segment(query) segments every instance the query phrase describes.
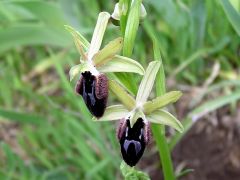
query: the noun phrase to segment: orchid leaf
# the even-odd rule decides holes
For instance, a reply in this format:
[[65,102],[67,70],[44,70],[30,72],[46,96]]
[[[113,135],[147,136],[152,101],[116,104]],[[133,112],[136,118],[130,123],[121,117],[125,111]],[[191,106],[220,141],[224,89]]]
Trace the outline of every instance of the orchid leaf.
[[141,64],[134,60],[129,58],[117,55],[116,56],[101,67],[100,66],[99,71],[104,72],[128,72],[137,73],[141,75],[143,75],[145,71],[144,72],[144,68],[141,65]]
[[155,79],[158,71],[161,64],[159,61],[154,61],[150,63],[146,71],[142,80],[137,94],[136,101],[141,103],[145,103],[147,100],[148,96],[149,96],[151,91],[154,84]]
[[221,0],[218,2],[220,2],[230,22],[235,30],[240,37],[240,14],[232,5],[229,0]]
[[152,100],[147,102],[143,105],[144,111],[145,114],[149,114],[156,110],[161,108],[169,104],[169,103],[173,103],[175,102],[181,97],[182,93],[179,91],[172,91],[170,92],[169,92]]
[[87,59],[86,56],[85,52],[86,52],[89,47],[89,42],[77,31],[72,27],[67,25],[65,25],[66,30],[68,30],[71,34],[73,36],[74,42],[78,51],[80,54],[82,58],[82,59],[86,60]]
[[98,17],[97,23],[95,27],[94,31],[90,45],[90,47],[88,53],[88,58],[91,59],[99,50],[102,43],[102,41],[107,25],[108,21],[110,17],[110,14],[107,12],[101,12]]
[[104,117],[102,117],[98,119],[94,117],[93,120],[100,121],[107,121],[120,120],[120,119],[125,117],[129,112],[123,105],[115,105],[107,107],[103,116]]
[[116,81],[110,80],[109,81],[109,87],[110,89],[115,95],[130,112],[133,108],[134,108],[136,103],[134,98],[129,94],[127,93],[123,87],[119,85]]
[[104,64],[113,58],[115,54],[116,55],[122,48],[122,45],[123,39],[120,37],[110,42],[101,50],[93,56],[93,60],[95,65],[98,66],[100,66]]
[[83,64],[79,64],[72,67],[69,72],[70,80],[71,82],[75,77],[76,76],[81,73],[88,70],[89,68],[88,64],[86,63],[81,63]]
[[133,2],[130,8],[127,20],[126,28],[124,36],[124,43],[123,50],[123,54],[127,56],[131,56],[133,49],[135,40],[137,33],[138,28],[140,20],[140,16],[141,2],[140,0],[134,0],[136,1],[131,1]]
[[155,111],[149,115],[147,115],[147,120],[153,123],[165,125],[167,125],[174,128],[175,129],[180,132],[183,132],[184,129],[180,121],[176,119],[173,115],[168,112],[164,110],[159,110]]

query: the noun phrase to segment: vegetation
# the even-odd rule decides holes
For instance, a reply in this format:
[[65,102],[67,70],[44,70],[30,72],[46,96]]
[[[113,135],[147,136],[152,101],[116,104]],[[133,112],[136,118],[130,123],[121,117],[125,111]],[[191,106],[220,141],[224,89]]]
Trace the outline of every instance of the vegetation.
[[[121,163],[121,159],[118,142],[115,136],[116,124],[106,122],[98,123],[93,120],[81,97],[76,97],[74,90],[75,83],[69,83],[68,71],[71,67],[79,63],[79,54],[74,46],[71,35],[65,30],[64,25],[71,25],[80,32],[90,41],[98,15],[102,11],[113,12],[115,1],[75,0],[68,1],[60,0],[49,1],[17,0],[2,0],[0,6],[0,131],[10,123],[17,123],[17,127],[13,127],[17,132],[15,138],[4,138],[11,135],[7,130],[4,134],[0,133],[0,138],[4,139],[0,144],[0,179],[121,179],[122,177],[119,167]],[[192,88],[196,88],[198,92],[182,122],[185,130],[183,134],[173,132],[167,140],[162,126],[160,132],[157,127],[153,127],[153,135],[160,138],[155,140],[157,148],[168,147],[161,152],[166,155],[162,160],[163,164],[167,164],[165,170],[171,177],[172,171],[168,148],[172,150],[194,123],[204,115],[230,103],[233,112],[240,97],[239,55],[240,41],[239,35],[240,29],[240,3],[236,0],[224,0],[218,1],[196,0],[175,1],[169,0],[145,0],[144,4],[148,13],[147,18],[140,24],[132,51],[131,47],[123,48],[123,54],[137,60],[146,69],[150,61],[161,58],[159,49],[161,49],[162,60],[166,76],[166,89],[181,89],[186,93]],[[137,94],[138,87],[142,77],[117,73],[115,75],[133,96]],[[103,40],[103,45],[115,38],[121,36],[124,31],[112,25],[107,30]],[[158,75],[156,85],[156,95],[161,95],[165,93],[163,68]],[[210,94],[217,94],[216,98],[212,100],[206,97]],[[111,96],[109,104],[116,102],[115,97]],[[153,164],[160,166],[160,161],[154,160]],[[173,106],[171,112],[176,113]],[[174,176],[182,176],[183,172]]]

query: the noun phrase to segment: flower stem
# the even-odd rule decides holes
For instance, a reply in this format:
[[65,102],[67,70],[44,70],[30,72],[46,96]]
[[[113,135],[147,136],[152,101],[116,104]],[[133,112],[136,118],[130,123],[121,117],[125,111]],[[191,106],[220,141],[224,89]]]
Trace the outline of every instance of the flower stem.
[[[160,157],[163,170],[164,178],[166,180],[175,180],[175,176],[170,152],[165,134],[165,127],[164,125],[160,125],[152,124],[151,129],[152,127],[153,136],[156,142]],[[156,92],[157,96],[161,96],[161,95],[165,94],[166,90],[165,83],[165,78],[164,69],[160,52],[160,48],[154,31],[151,24],[146,20],[145,24],[144,22],[144,27],[151,39],[152,39],[153,43],[154,59],[157,60],[161,61],[161,66],[156,79],[157,82],[156,87]]]
[[[153,136],[156,142],[160,157],[163,170],[164,178],[166,180],[175,180],[175,178],[173,166],[169,149],[165,135],[165,126],[163,125],[152,125],[152,128]],[[127,16],[122,18],[121,21],[121,29],[124,30],[124,39],[125,43],[123,49],[127,49],[127,51],[123,51],[124,56],[131,56],[132,54],[132,48],[134,44],[135,39],[137,30],[138,30],[139,20],[139,14],[133,12],[134,16]],[[158,60],[162,62],[159,45],[153,29],[150,23],[146,20],[148,22],[143,24],[146,29],[153,42],[154,56],[155,60]],[[166,90],[165,85],[165,77],[163,65],[161,65],[160,69],[157,76],[156,91],[157,96],[159,96],[165,94]],[[130,25],[130,23],[128,23],[129,19],[129,18],[134,22],[135,21],[138,23],[136,24],[129,29]],[[136,6],[137,11],[135,12],[139,12],[139,10],[140,6]],[[127,36],[129,36],[131,41],[125,41],[128,40]],[[128,48],[126,48],[126,43],[128,43]],[[124,0],[120,0],[121,3]],[[139,0],[139,4],[142,2]],[[136,18],[135,20],[133,19]]]

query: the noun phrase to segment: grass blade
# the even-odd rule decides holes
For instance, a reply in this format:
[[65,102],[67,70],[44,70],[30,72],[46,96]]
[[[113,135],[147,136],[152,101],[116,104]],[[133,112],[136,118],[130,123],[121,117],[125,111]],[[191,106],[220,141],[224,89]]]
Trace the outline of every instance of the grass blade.
[[220,2],[230,22],[235,30],[238,34],[240,37],[240,15],[233,7],[229,1],[230,0],[220,0]]

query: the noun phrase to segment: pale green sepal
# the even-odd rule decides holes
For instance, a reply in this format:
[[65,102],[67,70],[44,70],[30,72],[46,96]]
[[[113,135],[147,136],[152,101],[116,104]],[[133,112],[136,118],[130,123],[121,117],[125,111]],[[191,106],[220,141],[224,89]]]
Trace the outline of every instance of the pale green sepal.
[[82,57],[82,59],[86,60],[87,59],[86,56],[85,52],[86,52],[89,47],[90,44],[89,43],[81,34],[72,27],[68,25],[65,25],[66,30],[68,30],[71,34],[73,36],[74,42],[76,46],[77,49]]
[[100,72],[128,72],[137,73],[141,75],[143,75],[145,71],[144,72],[144,68],[141,65],[141,64],[134,60],[130,58],[125,57],[117,55],[116,55],[109,61],[104,65],[103,66],[98,68]]
[[115,105],[107,107],[105,111],[103,116],[102,117],[98,119],[99,118],[94,117],[93,120],[100,121],[108,121],[119,120],[125,117],[129,112],[123,105]]
[[159,110],[155,111],[149,115],[146,116],[147,120],[153,123],[165,125],[167,125],[171,127],[172,127],[178,131],[182,133],[184,129],[180,121],[176,119],[173,115],[168,112],[164,110]]
[[111,80],[109,80],[109,88],[122,103],[130,112],[133,108],[134,109],[136,103],[134,98],[131,95],[126,92],[124,88],[115,81]]
[[138,93],[137,94],[136,101],[140,103],[145,103],[147,100],[148,96],[149,96],[151,91],[154,84],[154,83],[156,76],[161,64],[160,61],[154,61],[149,64],[139,87]]
[[90,69],[87,63],[81,63],[83,64],[79,64],[72,67],[69,72],[70,80],[71,82],[74,78],[74,77],[85,71],[90,71]]
[[133,127],[133,126],[136,122],[138,119],[139,118],[145,119],[145,115],[144,114],[141,110],[137,109],[135,111],[131,112],[130,122],[130,126]]
[[101,12],[98,17],[97,23],[95,27],[94,31],[90,45],[90,47],[88,53],[88,58],[91,59],[99,50],[102,43],[102,41],[107,25],[108,21],[110,17],[110,14],[107,12]]
[[110,42],[101,50],[93,56],[93,63],[98,67],[106,63],[114,57],[114,55],[116,55],[122,48],[122,46],[123,38],[119,37],[120,38],[117,38]]
[[145,114],[149,114],[158,109],[162,108],[167,105],[171,103],[173,103],[177,101],[182,95],[183,94],[179,91],[172,91],[170,92],[169,92],[150,101],[146,102],[143,106],[144,112]]

